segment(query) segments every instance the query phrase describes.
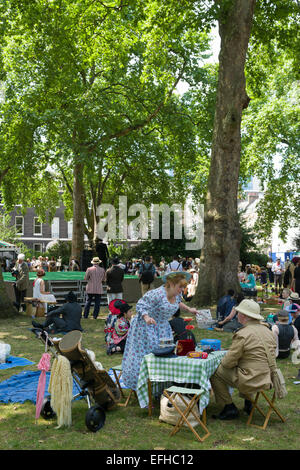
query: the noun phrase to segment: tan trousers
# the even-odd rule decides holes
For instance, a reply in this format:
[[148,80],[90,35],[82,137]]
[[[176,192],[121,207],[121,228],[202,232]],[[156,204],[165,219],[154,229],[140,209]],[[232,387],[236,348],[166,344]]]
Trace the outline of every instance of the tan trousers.
[[[224,406],[232,403],[232,398],[229,389],[229,387],[238,389],[237,372],[237,368],[228,369],[228,368],[223,367],[221,363],[218,368],[210,379],[212,387],[215,397],[216,403]],[[240,392],[239,395],[240,397],[245,399],[247,398],[244,394]],[[253,393],[249,393],[248,397],[253,398]]]
[[141,290],[142,296],[147,292],[150,290],[152,290],[154,288],[154,284],[152,282],[149,286],[149,284],[143,284],[141,281],[140,286],[141,284]]

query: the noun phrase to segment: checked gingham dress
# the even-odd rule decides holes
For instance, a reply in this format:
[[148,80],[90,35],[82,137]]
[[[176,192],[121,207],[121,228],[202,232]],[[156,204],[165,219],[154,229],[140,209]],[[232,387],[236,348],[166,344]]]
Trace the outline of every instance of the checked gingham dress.
[[[181,295],[176,296],[174,305],[167,300],[167,294],[164,285],[154,290],[148,291],[138,302],[136,306],[136,315],[132,320],[127,339],[122,364],[122,376],[124,384],[129,388],[136,390],[141,362],[144,356],[150,353],[159,346],[160,338],[173,339],[173,335],[169,320],[178,309],[182,299]],[[147,325],[143,317],[146,313],[156,321],[157,325]]]

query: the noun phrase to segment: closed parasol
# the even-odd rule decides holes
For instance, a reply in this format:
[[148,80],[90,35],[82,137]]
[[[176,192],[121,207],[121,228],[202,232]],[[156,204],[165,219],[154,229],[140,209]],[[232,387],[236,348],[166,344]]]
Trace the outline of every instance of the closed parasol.
[[[36,413],[35,417],[36,421],[39,418],[44,399],[46,380],[46,372],[50,370],[51,359],[51,355],[49,353],[45,352],[42,356],[39,363],[37,367],[41,372],[39,379],[37,390],[36,403]],[[47,350],[47,343],[48,341],[46,339],[45,347],[45,351]]]

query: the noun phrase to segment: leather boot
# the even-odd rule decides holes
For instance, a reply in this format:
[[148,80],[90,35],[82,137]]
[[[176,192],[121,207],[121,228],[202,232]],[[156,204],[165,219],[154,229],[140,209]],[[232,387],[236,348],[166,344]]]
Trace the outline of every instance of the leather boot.
[[219,415],[213,415],[212,417],[215,419],[225,420],[229,420],[236,419],[239,415],[239,414],[238,410],[234,404],[235,403],[230,403],[232,404],[225,405],[225,406]]
[[252,409],[252,402],[249,400],[245,399],[244,404],[244,410],[249,416]]

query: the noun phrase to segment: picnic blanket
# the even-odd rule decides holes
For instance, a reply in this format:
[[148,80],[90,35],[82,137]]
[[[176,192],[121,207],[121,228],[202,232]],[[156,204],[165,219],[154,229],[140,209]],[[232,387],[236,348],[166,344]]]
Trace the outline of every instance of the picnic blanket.
[[[36,398],[38,383],[40,375],[40,371],[24,371],[20,373],[12,376],[8,379],[0,383],[0,402],[5,403],[23,403],[28,400],[36,404]],[[47,393],[51,373],[47,371],[46,376],[45,397],[50,394]],[[73,395],[77,394],[79,390],[77,385],[74,380],[73,387]]]
[[21,366],[25,366],[34,364],[35,363],[25,358],[10,356],[7,359],[8,362],[2,363],[0,365],[0,370]]

